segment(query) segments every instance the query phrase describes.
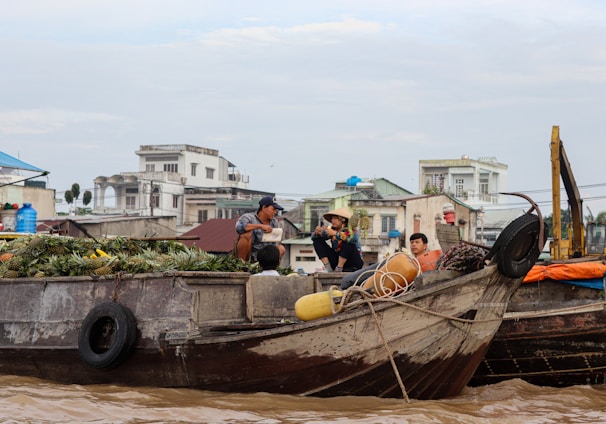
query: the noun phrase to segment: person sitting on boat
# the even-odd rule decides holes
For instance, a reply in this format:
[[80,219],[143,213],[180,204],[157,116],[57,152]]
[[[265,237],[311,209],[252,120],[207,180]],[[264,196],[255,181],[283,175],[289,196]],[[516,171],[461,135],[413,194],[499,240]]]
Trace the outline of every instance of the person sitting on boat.
[[436,269],[437,261],[442,254],[440,249],[428,251],[428,240],[425,234],[421,233],[414,233],[409,237],[410,245],[410,250],[415,256],[421,267],[421,272],[424,272]]
[[322,217],[332,225],[328,226],[317,226],[311,237],[315,251],[321,261],[328,272],[334,271],[339,272],[349,272],[358,270],[364,266],[358,232],[356,230],[348,227],[349,220],[351,217],[351,212],[346,208],[340,208],[327,213]]
[[277,270],[280,260],[280,252],[277,246],[269,244],[262,247],[257,253],[257,260],[263,271],[252,276],[278,276],[280,275]]
[[256,213],[246,213],[240,216],[236,223],[235,227],[236,231],[239,235],[236,245],[236,255],[243,260],[248,261],[248,260],[257,261],[257,254],[262,247],[270,244],[278,247],[280,254],[280,258],[284,255],[285,249],[281,243],[263,241],[263,234],[270,233],[275,229],[280,227],[276,218],[278,211],[282,211],[283,207],[278,204],[273,196],[266,196],[260,199],[258,209]]
[[[410,237],[410,251],[415,256],[419,263],[422,272],[436,269],[437,261],[442,254],[440,249],[428,251],[428,240],[425,234],[421,233],[413,233]],[[368,266],[343,277],[340,283],[340,287],[343,291],[354,285],[359,285],[365,281],[365,279],[372,275],[374,271],[382,267],[386,263],[385,259],[377,263]]]

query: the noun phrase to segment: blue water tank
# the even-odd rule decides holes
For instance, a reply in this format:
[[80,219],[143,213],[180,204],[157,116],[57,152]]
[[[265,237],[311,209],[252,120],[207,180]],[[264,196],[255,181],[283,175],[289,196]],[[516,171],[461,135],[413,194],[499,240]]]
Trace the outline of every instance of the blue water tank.
[[400,231],[396,229],[393,229],[389,231],[388,236],[390,238],[399,238],[401,235]]
[[362,179],[356,176],[352,176],[346,180],[346,186],[351,187],[355,187],[357,184],[358,183],[362,181]]
[[37,211],[32,207],[31,203],[24,203],[22,207],[18,210],[17,214],[16,223],[16,232],[29,233],[36,233]]

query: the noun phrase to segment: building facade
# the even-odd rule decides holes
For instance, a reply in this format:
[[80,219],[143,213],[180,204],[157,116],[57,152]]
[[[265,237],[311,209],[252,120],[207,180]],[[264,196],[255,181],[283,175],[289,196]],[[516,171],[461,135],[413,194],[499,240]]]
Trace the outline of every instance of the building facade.
[[506,196],[498,193],[508,191],[508,166],[499,162],[493,157],[480,158],[475,160],[464,155],[459,159],[437,160],[419,160],[419,193],[428,194],[448,194],[474,207],[478,207],[507,203]]
[[234,218],[247,211],[256,209],[258,198],[271,193],[249,190],[249,177],[241,173],[234,164],[221,156],[217,150],[184,144],[165,144],[161,145],[143,145],[135,152],[139,158],[139,169],[135,172],[125,172],[110,176],[100,176],[95,179],[93,214],[124,214],[140,216],[150,216],[169,215],[177,217],[177,226],[189,226],[216,218]]
[[523,209],[510,209],[506,206],[510,197],[501,193],[508,192],[508,166],[499,162],[493,157],[485,157],[474,160],[465,155],[458,159],[436,160],[419,160],[419,192],[427,194],[447,194],[452,197],[471,206],[479,211],[476,237],[479,243],[491,246],[507,223],[523,213]]

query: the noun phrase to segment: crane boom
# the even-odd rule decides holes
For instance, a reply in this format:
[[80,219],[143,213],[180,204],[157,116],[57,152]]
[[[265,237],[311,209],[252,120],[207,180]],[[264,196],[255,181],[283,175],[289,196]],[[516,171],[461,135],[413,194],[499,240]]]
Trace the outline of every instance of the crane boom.
[[585,232],[582,214],[582,200],[575,180],[562,142],[559,135],[559,126],[553,126],[552,130],[551,147],[552,177],[553,232],[553,239],[555,248],[553,254],[554,259],[561,259],[561,247],[563,244],[561,231],[560,190],[560,176],[564,185],[567,195],[571,221],[568,228],[568,258],[585,256]]

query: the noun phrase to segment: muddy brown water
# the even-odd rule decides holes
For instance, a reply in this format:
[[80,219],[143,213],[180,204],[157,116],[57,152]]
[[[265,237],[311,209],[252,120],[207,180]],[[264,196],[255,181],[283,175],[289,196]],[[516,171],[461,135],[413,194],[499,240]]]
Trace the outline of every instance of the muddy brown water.
[[0,375],[0,422],[5,423],[258,423],[266,424],[283,423],[475,423],[559,423],[606,423],[606,387],[577,386],[566,388],[549,388],[534,386],[516,379],[489,386],[468,388],[458,397],[436,401],[410,401],[369,397],[344,397],[325,399],[259,393],[251,394],[231,394],[183,389],[164,389],[102,385],[94,386],[60,385],[36,379]]

